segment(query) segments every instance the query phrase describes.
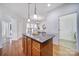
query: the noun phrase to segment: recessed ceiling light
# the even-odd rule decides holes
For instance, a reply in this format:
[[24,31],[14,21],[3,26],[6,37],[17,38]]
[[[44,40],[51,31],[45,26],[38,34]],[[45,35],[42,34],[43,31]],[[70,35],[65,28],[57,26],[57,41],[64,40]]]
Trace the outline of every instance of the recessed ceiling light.
[[50,5],[52,4],[48,4],[48,7],[52,6]]

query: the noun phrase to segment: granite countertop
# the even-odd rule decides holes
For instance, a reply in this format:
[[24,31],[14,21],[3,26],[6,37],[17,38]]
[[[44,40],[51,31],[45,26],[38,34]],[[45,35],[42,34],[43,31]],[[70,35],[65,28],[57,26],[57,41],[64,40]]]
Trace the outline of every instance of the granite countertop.
[[34,40],[38,41],[38,42],[42,43],[56,36],[53,34],[40,33],[40,34],[35,35],[37,34],[33,35],[35,34],[24,34],[24,35],[29,37],[33,39]]

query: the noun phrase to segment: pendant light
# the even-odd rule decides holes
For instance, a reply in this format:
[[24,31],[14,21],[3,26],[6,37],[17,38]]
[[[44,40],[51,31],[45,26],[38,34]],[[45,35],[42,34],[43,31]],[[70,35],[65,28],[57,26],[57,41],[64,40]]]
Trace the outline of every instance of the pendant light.
[[30,3],[28,3],[28,20],[26,21],[30,22]]
[[34,15],[34,19],[37,20],[37,16],[36,9],[36,5],[35,3]]

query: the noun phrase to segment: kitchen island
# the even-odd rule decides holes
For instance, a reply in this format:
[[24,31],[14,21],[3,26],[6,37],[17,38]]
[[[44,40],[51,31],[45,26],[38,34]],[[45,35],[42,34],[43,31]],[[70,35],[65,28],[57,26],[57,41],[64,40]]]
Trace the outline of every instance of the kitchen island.
[[26,56],[52,56],[53,54],[53,48],[52,43],[53,41],[52,40],[54,36],[52,33],[52,35],[44,33],[38,33],[40,34],[35,35],[37,34],[23,34],[23,41],[22,39],[23,43],[23,50]]

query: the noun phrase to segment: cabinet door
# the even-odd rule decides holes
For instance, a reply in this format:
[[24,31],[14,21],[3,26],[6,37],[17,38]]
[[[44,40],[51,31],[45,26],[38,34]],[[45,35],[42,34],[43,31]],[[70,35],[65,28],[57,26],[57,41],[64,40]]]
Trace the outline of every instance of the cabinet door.
[[22,41],[22,45],[24,54],[27,55],[27,37],[25,36],[23,36]]
[[41,43],[41,55],[44,56],[52,56],[53,54],[53,48],[52,43],[52,39],[47,40],[49,41],[43,43],[42,45]]
[[2,48],[0,48],[0,57],[2,54]]
[[32,40],[32,56],[40,56],[40,43],[36,41]]
[[28,45],[27,43],[28,47],[27,49],[28,53],[27,51],[29,57],[30,56],[31,56],[32,45],[31,47],[32,43],[31,45],[31,38],[28,37],[27,41]]
[[25,37],[23,35],[22,40],[22,45],[23,51],[25,54]]
[[28,46],[27,41],[27,37],[25,37],[25,55],[27,55],[27,50]]

